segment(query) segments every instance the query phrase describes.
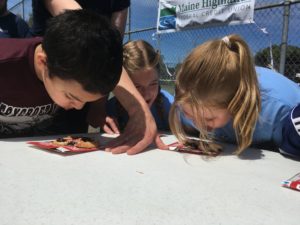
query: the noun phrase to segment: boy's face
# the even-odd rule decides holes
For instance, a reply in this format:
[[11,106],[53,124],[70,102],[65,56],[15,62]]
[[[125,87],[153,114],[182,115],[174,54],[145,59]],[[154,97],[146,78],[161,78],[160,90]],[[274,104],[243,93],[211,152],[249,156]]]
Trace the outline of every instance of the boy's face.
[[[231,115],[227,109],[222,109],[211,107],[209,108],[205,108],[197,110],[197,114],[203,115],[201,119],[205,122],[207,132],[208,131],[211,131],[215,129],[224,127],[229,121],[231,119]],[[195,116],[191,106],[188,104],[181,104],[181,106],[182,110],[185,115],[185,117],[193,121],[193,122],[196,126],[196,119],[197,117]]]
[[152,69],[142,70],[138,71],[130,76],[135,86],[145,100],[149,107],[151,107],[155,100],[158,94],[159,86],[158,74],[156,69],[154,68],[150,68]]
[[76,109],[79,110],[88,102],[92,102],[97,100],[103,97],[100,93],[98,94],[91,93],[86,91],[82,88],[81,84],[74,80],[63,80],[57,77],[52,77],[51,79],[48,75],[44,75],[43,81],[46,89],[49,95],[55,103],[66,110],[72,109]]

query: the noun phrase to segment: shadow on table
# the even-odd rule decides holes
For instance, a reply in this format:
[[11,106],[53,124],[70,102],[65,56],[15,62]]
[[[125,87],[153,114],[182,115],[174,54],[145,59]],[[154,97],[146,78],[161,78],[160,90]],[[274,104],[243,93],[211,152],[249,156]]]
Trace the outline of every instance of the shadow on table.
[[[255,160],[264,158],[264,155],[262,150],[257,148],[248,148],[245,150],[238,156],[237,157],[243,160]],[[223,156],[230,156],[235,155],[236,147],[235,145],[227,144],[220,144],[223,146],[223,150],[221,154],[220,153],[221,158]]]
[[[278,149],[278,148],[268,145],[270,146],[258,147],[250,147],[245,150],[238,156],[237,157],[243,160],[255,160],[264,158],[265,156],[263,152],[268,151],[275,152],[273,153],[279,154],[283,157],[291,160],[298,161],[300,162],[300,157],[294,156],[285,155],[280,153]],[[220,156],[231,156],[235,154],[236,147],[235,145],[225,144],[221,144],[223,147],[223,151]]]

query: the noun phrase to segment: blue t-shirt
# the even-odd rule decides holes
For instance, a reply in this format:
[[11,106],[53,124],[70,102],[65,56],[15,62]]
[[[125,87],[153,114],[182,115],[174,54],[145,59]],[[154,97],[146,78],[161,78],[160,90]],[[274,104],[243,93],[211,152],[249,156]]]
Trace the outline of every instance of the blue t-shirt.
[[[294,106],[300,103],[300,87],[295,83],[284,76],[270,69],[260,67],[256,67],[261,96],[261,112],[255,128],[252,141],[252,145],[265,146],[279,146],[282,141],[282,129],[284,120]],[[230,143],[236,143],[235,133],[232,125],[232,121],[229,121],[225,127],[217,129],[214,132],[216,139]],[[188,124],[192,124],[191,120]]]
[[[169,112],[172,104],[174,101],[174,96],[172,95],[168,92],[164,90],[161,90],[160,92],[162,100],[161,108],[161,113],[159,112],[158,111],[156,106],[154,102],[152,106],[151,107],[151,112],[156,122],[156,123],[158,130],[169,130],[169,124],[168,120],[169,116]],[[117,108],[117,99],[114,97],[108,101],[107,106],[107,114],[112,117],[118,118],[118,122],[121,127],[125,126],[128,120],[128,116],[126,112],[120,112]]]
[[30,35],[29,31],[29,27],[27,23],[20,17],[10,12],[6,16],[0,17],[0,38],[22,38],[29,37]]

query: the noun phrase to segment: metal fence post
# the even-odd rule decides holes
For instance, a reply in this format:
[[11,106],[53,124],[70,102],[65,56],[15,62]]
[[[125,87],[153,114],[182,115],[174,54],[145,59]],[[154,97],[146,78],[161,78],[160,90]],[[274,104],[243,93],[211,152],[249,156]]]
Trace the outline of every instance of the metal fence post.
[[287,50],[288,32],[289,21],[290,7],[290,0],[285,0],[284,3],[284,7],[283,22],[282,37],[281,42],[280,59],[279,72],[282,74],[284,74],[285,70],[286,54]]
[[21,5],[22,3],[22,18],[25,19],[25,13],[24,0],[22,0]]
[[132,40],[131,39],[131,5],[128,10],[128,41]]

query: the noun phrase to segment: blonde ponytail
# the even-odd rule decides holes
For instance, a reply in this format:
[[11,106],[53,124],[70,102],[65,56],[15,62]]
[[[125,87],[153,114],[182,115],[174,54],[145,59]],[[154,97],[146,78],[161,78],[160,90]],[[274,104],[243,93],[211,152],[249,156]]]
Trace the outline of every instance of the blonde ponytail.
[[[251,144],[254,129],[259,116],[261,102],[258,82],[252,57],[249,49],[246,43],[237,35],[231,35],[223,38],[206,42],[193,50],[184,61],[180,69],[177,73],[176,86],[176,93],[174,105],[179,105],[183,103],[189,104],[193,109],[197,126],[200,130],[200,138],[207,138],[206,124],[201,115],[199,109],[214,107],[228,110],[232,117],[238,147],[235,153],[240,153]],[[175,107],[171,110],[170,121],[170,126],[172,131],[179,139],[183,139],[186,135],[181,127],[182,125],[178,124]],[[213,151],[207,146],[202,146],[209,151]]]

